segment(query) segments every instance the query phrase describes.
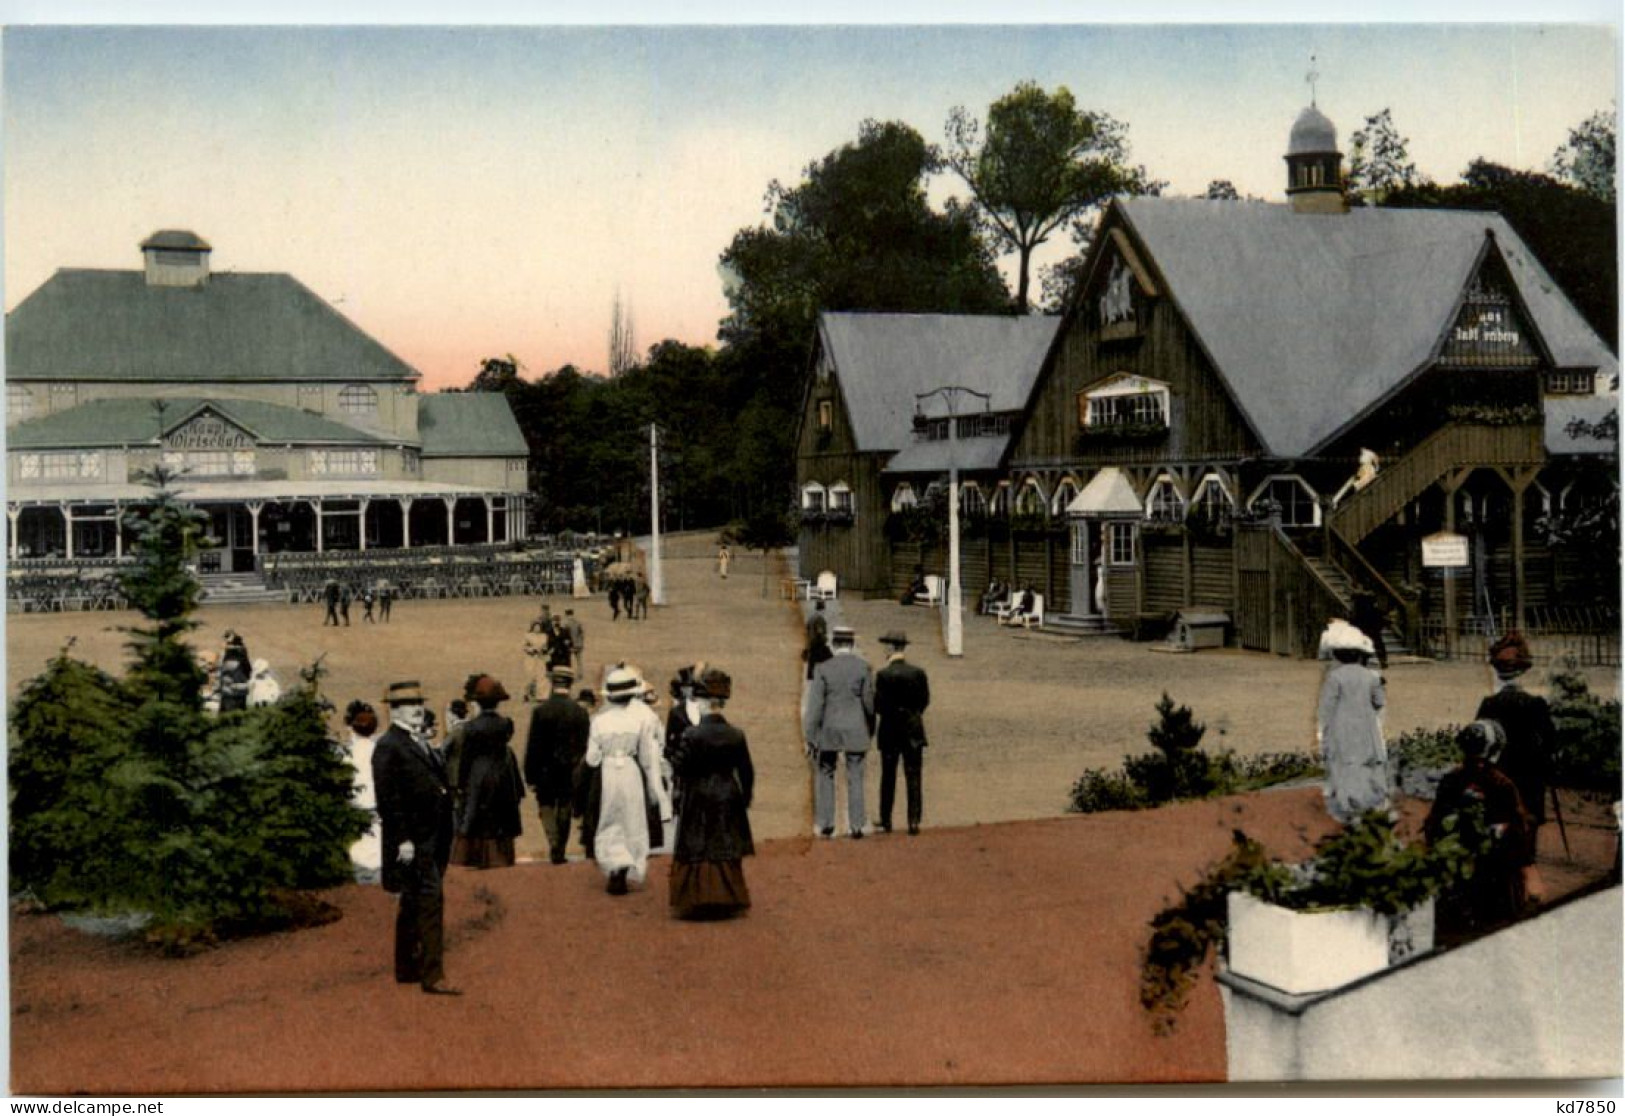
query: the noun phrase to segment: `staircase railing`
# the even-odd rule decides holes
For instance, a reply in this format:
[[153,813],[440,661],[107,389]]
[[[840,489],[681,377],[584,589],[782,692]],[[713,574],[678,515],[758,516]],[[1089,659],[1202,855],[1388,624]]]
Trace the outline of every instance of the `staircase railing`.
[[1351,544],[1357,543],[1398,512],[1405,504],[1451,470],[1467,466],[1537,464],[1544,461],[1543,428],[1538,424],[1492,425],[1455,422],[1439,428],[1398,459],[1385,465],[1370,483],[1350,497],[1331,513],[1330,525]]
[[1318,652],[1319,639],[1327,621],[1332,617],[1346,615],[1348,604],[1314,567],[1305,555],[1280,526],[1275,525],[1271,532],[1278,561],[1272,562],[1278,576],[1289,576],[1292,583],[1288,585],[1295,607],[1287,618],[1290,624],[1290,639],[1295,642],[1297,654],[1313,658]]
[[1326,530],[1327,557],[1342,569],[1356,586],[1373,592],[1384,609],[1396,622],[1398,632],[1409,648],[1418,649],[1421,615],[1419,602],[1395,589],[1355,546],[1333,527]]

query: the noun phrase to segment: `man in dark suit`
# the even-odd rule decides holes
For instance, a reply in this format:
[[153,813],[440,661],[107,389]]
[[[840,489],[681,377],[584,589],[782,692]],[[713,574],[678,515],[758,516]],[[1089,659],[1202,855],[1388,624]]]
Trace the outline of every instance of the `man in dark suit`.
[[908,830],[911,836],[918,834],[923,814],[922,765],[927,741],[923,726],[923,714],[931,701],[928,680],[924,669],[906,661],[904,655],[908,640],[904,633],[893,630],[880,638],[890,649],[887,665],[876,674],[874,704],[877,723],[876,739],[882,760],[880,791],[880,832],[891,832],[898,760],[902,761],[906,786]]
[[377,742],[372,762],[382,833],[382,884],[388,892],[400,894],[395,937],[395,976],[398,983],[419,983],[426,994],[459,995],[460,991],[446,983],[443,968],[443,876],[449,859],[453,825],[452,796],[443,761],[429,743],[424,699],[419,682],[390,684],[386,694],[392,725]]
[[557,665],[550,670],[550,697],[535,706],[532,712],[524,758],[524,778],[534,791],[540,818],[550,846],[550,859],[553,864],[564,864],[570,832],[574,791],[586,750],[591,721],[585,709],[571,697],[570,691],[575,675],[569,665]]

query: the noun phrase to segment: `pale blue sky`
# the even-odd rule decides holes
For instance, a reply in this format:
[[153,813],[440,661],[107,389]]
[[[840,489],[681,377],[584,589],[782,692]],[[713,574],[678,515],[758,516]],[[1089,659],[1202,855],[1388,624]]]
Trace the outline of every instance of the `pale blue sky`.
[[1303,79],[1311,53],[1319,57],[1319,104],[1346,137],[1369,114],[1390,106],[1421,170],[1451,181],[1473,156],[1541,170],[1570,127],[1616,98],[1618,43],[1611,28],[1591,26],[933,26],[912,27],[643,27],[9,28],[4,39],[6,304],[9,309],[59,266],[137,267],[137,243],[157,227],[190,227],[213,242],[218,269],[291,271],[439,384],[466,381],[482,356],[513,351],[535,372],[567,362],[602,369],[612,300],[618,288],[634,311],[640,347],[667,337],[709,344],[725,308],[715,262],[735,229],[761,220],[764,188],[854,137],[864,117],[904,120],[935,141],[953,104],[978,112],[1022,79],[1070,87],[1081,103],[1127,122],[1135,158],[1179,193],[1198,192],[1216,176],[1273,201],[1281,197],[1285,135],[1309,94]]

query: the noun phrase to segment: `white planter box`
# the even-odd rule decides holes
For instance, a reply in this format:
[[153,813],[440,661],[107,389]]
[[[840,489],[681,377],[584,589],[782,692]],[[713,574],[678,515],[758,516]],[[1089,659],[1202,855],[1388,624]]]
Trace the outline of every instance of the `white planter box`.
[[1383,916],[1366,909],[1299,911],[1274,906],[1241,892],[1230,892],[1227,904],[1229,969],[1234,973],[1293,995],[1321,992],[1337,988],[1433,947],[1433,904],[1431,900],[1401,916]]

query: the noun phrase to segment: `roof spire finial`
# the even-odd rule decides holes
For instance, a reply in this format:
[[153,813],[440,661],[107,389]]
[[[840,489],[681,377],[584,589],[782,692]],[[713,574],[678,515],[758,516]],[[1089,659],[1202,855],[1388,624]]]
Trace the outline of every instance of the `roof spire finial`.
[[1318,107],[1316,97],[1317,93],[1316,84],[1320,75],[1318,69],[1316,56],[1312,54],[1310,60],[1310,68],[1306,75],[1306,80],[1310,86],[1311,92],[1311,107]]

